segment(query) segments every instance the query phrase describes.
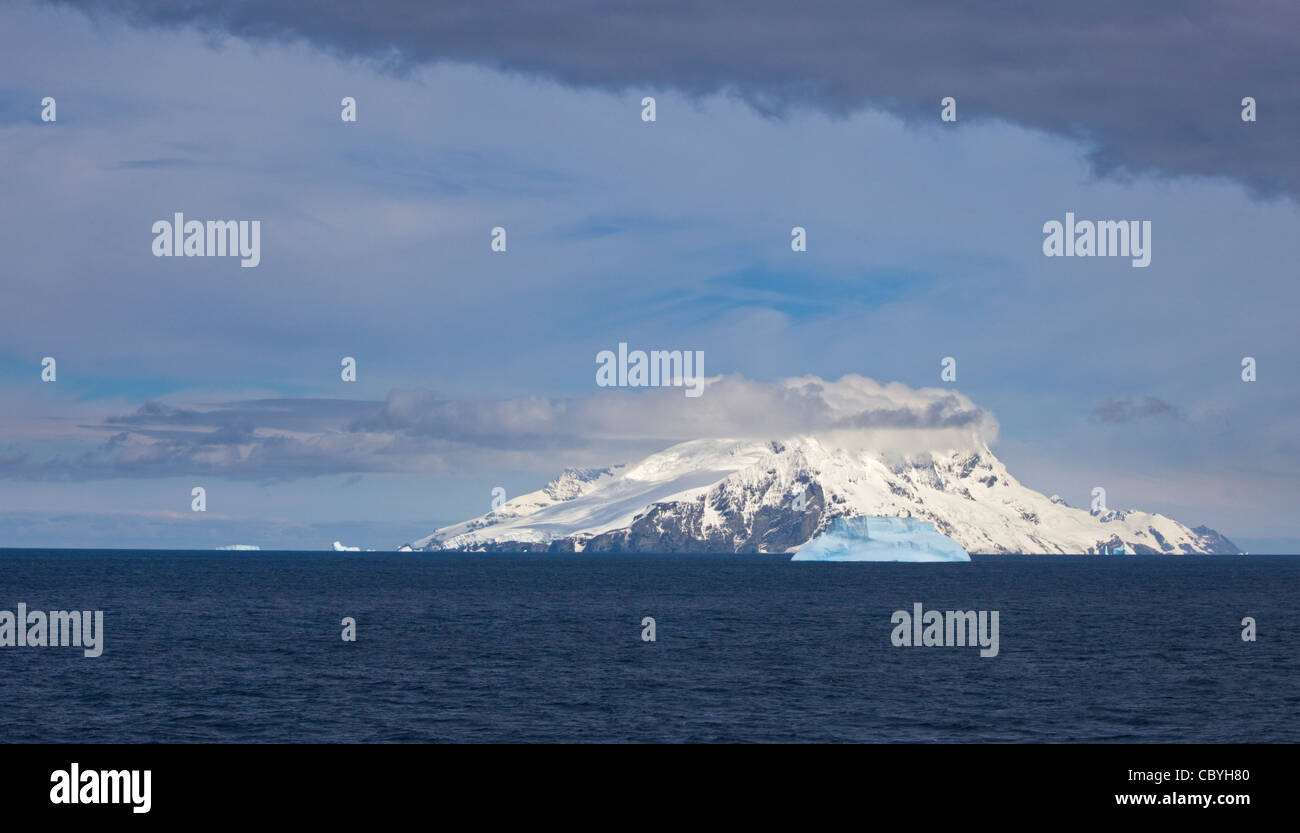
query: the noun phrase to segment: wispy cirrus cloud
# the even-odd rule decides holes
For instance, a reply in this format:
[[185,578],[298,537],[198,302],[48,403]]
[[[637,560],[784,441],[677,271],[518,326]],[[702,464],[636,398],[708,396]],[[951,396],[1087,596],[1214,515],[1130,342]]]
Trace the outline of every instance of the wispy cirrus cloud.
[[1162,399],[1152,396],[1146,396],[1139,399],[1107,397],[1098,402],[1092,413],[1092,418],[1096,421],[1112,424],[1122,424],[1145,418],[1161,418],[1173,420],[1183,420],[1183,415],[1179,409]]

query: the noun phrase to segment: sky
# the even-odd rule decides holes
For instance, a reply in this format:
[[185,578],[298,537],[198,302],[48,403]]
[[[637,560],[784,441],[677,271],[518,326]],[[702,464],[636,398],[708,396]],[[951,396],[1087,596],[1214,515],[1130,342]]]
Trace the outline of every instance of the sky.
[[[0,7],[0,503],[0,546],[328,548],[332,542],[387,549],[487,511],[498,485],[511,496],[540,487],[567,466],[602,466],[634,459],[685,439],[812,430],[850,401],[860,424],[905,430],[919,442],[974,430],[1028,487],[1084,507],[1101,484],[1112,508],[1136,508],[1215,528],[1249,551],[1300,552],[1300,373],[1294,363],[1300,118],[1300,9],[1286,3],[1095,3],[1068,11],[1021,3],[955,4],[922,16],[871,3],[622,4],[616,13],[585,3],[276,3],[23,3]],[[597,387],[595,355],[618,346],[704,351],[705,395]],[[178,211],[193,219],[260,219],[261,264],[243,269],[236,258],[154,258],[152,224]],[[1043,224],[1066,216],[1152,221],[1152,260],[1044,257]],[[807,229],[807,252],[791,251],[791,227]],[[192,487],[206,489],[207,512],[191,512]],[[957,122],[939,119],[944,96],[956,98]],[[41,121],[43,97],[57,99],[57,122]],[[356,98],[357,121],[339,118],[343,96]],[[1242,121],[1242,97],[1257,99],[1257,122]],[[507,229],[507,251],[491,251],[491,229]],[[356,358],[357,381],[340,379],[343,356]],[[956,358],[957,380],[940,380],[942,358]],[[656,121],[641,120],[643,96],[656,97]],[[1244,356],[1256,358],[1257,381],[1241,380]],[[57,381],[40,378],[45,356],[57,359]]]

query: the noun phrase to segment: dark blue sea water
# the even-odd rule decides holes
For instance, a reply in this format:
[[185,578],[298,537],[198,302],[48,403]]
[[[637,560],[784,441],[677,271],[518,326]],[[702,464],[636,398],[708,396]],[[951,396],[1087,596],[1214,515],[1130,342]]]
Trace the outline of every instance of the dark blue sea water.
[[[0,740],[11,742],[361,741],[1137,741],[1300,741],[1300,557],[978,557],[970,564],[793,563],[775,556],[557,556],[79,551],[0,551],[0,609],[102,609],[105,613],[105,653],[93,660],[74,648],[0,647]],[[890,614],[916,602],[931,608],[999,610],[999,656],[983,659],[976,648],[893,647]],[[1241,620],[1249,615],[1258,621],[1258,641],[1243,642]],[[345,615],[357,619],[357,642],[340,639]],[[643,642],[641,620],[655,617],[657,642]]]

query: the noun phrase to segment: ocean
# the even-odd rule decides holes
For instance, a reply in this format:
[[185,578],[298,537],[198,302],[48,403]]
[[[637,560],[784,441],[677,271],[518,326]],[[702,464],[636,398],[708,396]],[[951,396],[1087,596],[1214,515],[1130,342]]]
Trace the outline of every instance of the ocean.
[[[1300,556],[1104,557],[981,557],[955,564],[791,563],[786,556],[514,555],[84,550],[0,550],[0,610],[103,610],[103,655],[87,658],[78,647],[0,646],[0,741],[25,742],[1300,742]],[[978,647],[895,647],[891,617],[919,603],[927,610],[998,611],[998,654],[982,657]],[[355,619],[355,642],[343,641],[344,617]],[[1241,638],[1246,616],[1255,619],[1256,641]],[[645,617],[654,618],[654,642],[643,640]]]

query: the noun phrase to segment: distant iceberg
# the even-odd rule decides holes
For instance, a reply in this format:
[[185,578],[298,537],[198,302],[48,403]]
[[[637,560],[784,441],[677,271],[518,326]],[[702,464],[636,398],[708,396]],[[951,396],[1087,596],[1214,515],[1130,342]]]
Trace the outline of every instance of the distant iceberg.
[[909,518],[877,516],[835,517],[830,528],[806,543],[795,552],[791,561],[884,561],[907,562],[970,562],[969,554],[954,540],[936,531],[933,523]]
[[355,547],[343,545],[341,542],[336,540],[333,544],[334,551],[339,552],[357,552],[361,551],[361,547]]
[[230,551],[260,551],[260,546],[254,545],[234,544],[232,545],[220,546],[216,548],[217,550]]

